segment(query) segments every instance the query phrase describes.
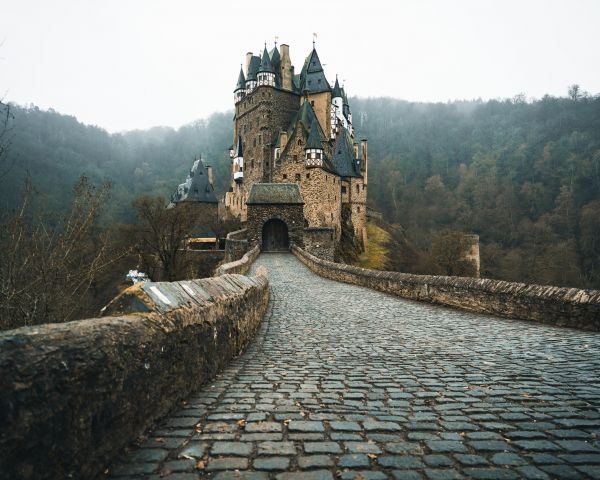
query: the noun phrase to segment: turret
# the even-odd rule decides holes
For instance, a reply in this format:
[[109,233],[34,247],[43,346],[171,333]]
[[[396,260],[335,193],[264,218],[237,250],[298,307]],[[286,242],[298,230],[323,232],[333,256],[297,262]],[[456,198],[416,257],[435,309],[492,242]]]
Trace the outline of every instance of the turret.
[[347,119],[350,112],[349,105],[346,93],[343,87],[342,88],[341,92],[342,90],[343,109],[343,113],[346,117]]
[[233,162],[233,169],[234,173],[233,174],[235,182],[240,183],[243,181],[243,170],[244,164],[243,155],[242,140],[240,135],[238,135],[238,138],[235,152]]
[[281,87],[282,82],[281,73],[281,57],[278,49],[276,43],[270,57],[273,69],[275,73],[275,78],[276,86]]
[[260,64],[260,57],[256,56],[253,56],[250,51],[247,55],[247,62],[246,87],[246,95],[250,94],[256,87],[257,83],[257,74]]
[[342,91],[340,87],[337,75],[336,74],[336,79],[334,87],[332,91],[332,102],[337,104],[336,99],[340,101],[340,106],[343,106],[343,96]]
[[319,132],[318,129],[318,124],[316,118],[312,122],[308,139],[305,148],[305,158],[307,167],[322,167],[323,163],[323,150]]
[[345,128],[346,122],[343,113],[343,98],[342,91],[340,87],[338,79],[336,74],[336,79],[334,87],[332,91],[332,104],[331,127],[332,129],[331,134],[331,138],[335,139],[338,133],[338,121],[340,121]]
[[258,86],[264,85],[275,86],[275,72],[272,65],[269,55],[265,46],[260,66],[258,70],[257,81]]
[[240,65],[240,71],[237,83],[234,92],[234,99],[235,103],[236,103],[243,99],[245,95],[246,90],[245,88],[246,82],[242,67]]

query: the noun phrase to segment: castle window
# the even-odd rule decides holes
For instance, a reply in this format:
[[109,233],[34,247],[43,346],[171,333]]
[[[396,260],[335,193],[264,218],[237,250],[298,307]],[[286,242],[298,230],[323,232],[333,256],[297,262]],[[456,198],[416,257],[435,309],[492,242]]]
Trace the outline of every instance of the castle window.
[[307,173],[306,175],[306,179],[309,179],[310,177],[310,173]]
[[312,107],[313,106],[314,108],[314,100],[311,100],[310,102]]
[[256,143],[256,138],[254,138],[253,141],[253,146],[256,147],[256,145],[257,141]]
[[295,174],[295,180],[296,182],[300,182],[301,181],[301,177],[300,174]]
[[357,213],[360,213],[360,207],[357,207]]
[[296,161],[298,160],[298,155],[296,154],[293,155],[293,160]]
[[300,138],[297,143],[298,145],[302,145],[302,141]]
[[347,189],[346,186],[342,186],[341,189],[342,194],[346,194],[347,193]]
[[360,189],[358,183],[356,186],[356,193],[360,193],[359,192]]
[[254,160],[251,160],[251,167],[253,170],[254,166]]
[[327,182],[328,177],[326,174],[325,179]]
[[283,174],[282,176],[285,181],[287,178],[287,174]]
[[334,217],[332,212],[331,215],[331,219],[333,222]]

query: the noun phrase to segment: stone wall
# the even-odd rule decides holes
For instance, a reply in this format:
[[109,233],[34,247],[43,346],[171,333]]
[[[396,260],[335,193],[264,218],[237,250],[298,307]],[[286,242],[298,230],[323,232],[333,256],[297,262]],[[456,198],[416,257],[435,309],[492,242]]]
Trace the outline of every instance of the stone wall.
[[242,258],[243,256],[248,250],[247,229],[241,229],[227,234],[225,242],[225,250],[224,261],[227,263],[236,261]]
[[544,323],[595,331],[600,331],[600,291],[535,285],[476,278],[418,275],[371,270],[322,260],[304,251],[296,246],[292,246],[292,252],[312,271],[326,278],[371,288],[405,298],[444,305],[471,311],[506,317],[537,321]]
[[247,224],[249,244],[253,246],[258,245],[259,249],[262,244],[262,229],[264,224],[271,219],[278,219],[283,221],[287,225],[290,244],[294,243],[298,245],[303,245],[303,233],[304,225],[303,204],[252,204],[248,206],[248,220]]
[[243,255],[241,259],[232,262],[226,263],[217,268],[215,275],[218,276],[228,274],[239,274],[244,275],[249,271],[250,267],[254,261],[260,253],[260,247],[256,244],[252,249]]
[[[304,157],[304,147],[306,139],[302,139],[303,143],[298,145],[298,136],[301,132],[297,131],[292,136],[285,156],[280,164],[276,164],[273,176],[273,181],[279,183],[295,183],[299,185],[304,202],[304,215],[310,227],[332,227],[336,229],[336,235],[338,239],[340,234],[341,202],[341,182],[340,177],[321,168],[315,167],[307,168]],[[301,126],[297,125],[297,130],[301,130]]]
[[245,203],[252,183],[257,182],[272,182],[274,148],[270,144],[280,131],[287,128],[293,116],[299,108],[300,98],[298,94],[273,87],[265,86],[260,86],[236,105],[234,128],[234,146],[239,133],[242,138],[244,152],[244,181],[240,184],[232,184],[233,192],[228,196],[228,207],[233,215],[239,215],[244,222],[247,217],[247,207]]
[[22,328],[0,333],[0,477],[14,479],[97,479],[113,456],[202,384],[214,376],[233,357],[239,355],[252,338],[267,308],[269,293],[267,278],[263,269],[257,277],[250,278],[239,275],[227,275],[215,278],[167,283],[143,283],[129,288],[109,305],[106,311],[117,316]]
[[322,259],[333,261],[335,252],[335,230],[331,228],[322,227],[324,228],[304,228],[304,249],[313,255]]

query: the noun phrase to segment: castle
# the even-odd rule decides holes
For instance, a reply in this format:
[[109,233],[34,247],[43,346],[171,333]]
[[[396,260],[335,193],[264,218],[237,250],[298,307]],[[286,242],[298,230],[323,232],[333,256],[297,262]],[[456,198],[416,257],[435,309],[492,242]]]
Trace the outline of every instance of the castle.
[[224,199],[227,215],[239,218],[248,225],[249,239],[262,245],[263,249],[286,247],[289,229],[290,241],[302,242],[302,237],[324,238],[323,232],[330,232],[332,244],[338,244],[342,235],[342,222],[351,222],[355,236],[361,245],[366,245],[366,210],[368,174],[367,140],[361,140],[360,148],[354,137],[352,117],[345,90],[336,77],[333,88],[327,79],[314,44],[298,75],[291,62],[288,45],[275,46],[270,52],[265,47],[261,57],[247,53],[245,68],[241,67],[234,91],[235,110],[234,123],[234,141],[230,151],[232,171],[231,186]]

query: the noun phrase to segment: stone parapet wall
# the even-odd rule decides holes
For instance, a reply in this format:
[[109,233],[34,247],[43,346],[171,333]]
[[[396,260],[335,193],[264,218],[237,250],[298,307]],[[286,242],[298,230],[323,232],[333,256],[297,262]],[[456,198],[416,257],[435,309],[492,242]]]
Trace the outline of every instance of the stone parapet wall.
[[258,276],[250,278],[238,275],[168,283],[142,283],[129,288],[107,307],[106,312],[117,316],[15,329],[0,335],[0,477],[14,479],[97,479],[113,456],[201,385],[213,377],[233,357],[238,356],[253,337],[267,308],[269,296],[268,281],[264,269],[259,269]]
[[600,331],[600,291],[535,285],[477,278],[420,275],[370,270],[320,259],[293,245],[292,251],[300,261],[318,275],[334,280],[367,287],[409,299],[425,301],[471,311],[506,317],[536,321],[542,323],[595,331]]
[[333,228],[323,227],[317,227],[313,228],[304,228],[304,249],[313,255],[322,259],[333,261],[334,260],[335,246],[335,231]]
[[254,261],[260,253],[260,249],[259,245],[255,245],[252,249],[243,255],[241,259],[231,262],[224,264],[217,268],[215,275],[218,276],[228,274],[239,274],[244,275],[249,271],[250,267]]
[[227,234],[225,242],[225,254],[224,261],[227,263],[236,261],[242,258],[244,254],[248,251],[249,244],[247,238],[247,229],[241,229]]

